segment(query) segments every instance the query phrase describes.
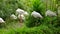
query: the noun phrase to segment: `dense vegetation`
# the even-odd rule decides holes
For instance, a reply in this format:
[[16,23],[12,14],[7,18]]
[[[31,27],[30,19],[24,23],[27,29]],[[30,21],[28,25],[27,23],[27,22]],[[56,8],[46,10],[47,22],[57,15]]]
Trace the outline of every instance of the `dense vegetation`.
[[[56,12],[57,14],[57,9],[56,4],[60,5],[59,1],[60,1],[60,0],[57,1],[58,0],[47,0],[49,1],[45,0],[47,1],[43,0],[0,0],[0,17],[4,19],[6,24],[1,24],[0,27],[0,34],[60,34],[60,22],[59,24],[60,20],[60,16],[59,18],[60,15],[59,15],[56,17],[49,18],[51,17],[48,16],[47,18],[45,15],[46,10],[49,10],[47,9],[54,11],[52,12]],[[28,12],[29,14],[29,15],[26,19],[23,26],[21,28],[19,21],[17,20],[11,20],[10,17],[11,14],[15,14],[16,16],[16,9],[19,8],[20,8]],[[40,13],[44,18],[43,19],[35,18],[32,16],[31,17],[31,13],[34,11],[36,11]],[[50,23],[51,21],[51,25]],[[57,4],[57,2],[58,2],[58,3]],[[47,3],[47,4],[46,5],[46,3]],[[60,10],[60,9],[59,8],[59,10]],[[58,18],[58,19],[57,20],[57,18]]]

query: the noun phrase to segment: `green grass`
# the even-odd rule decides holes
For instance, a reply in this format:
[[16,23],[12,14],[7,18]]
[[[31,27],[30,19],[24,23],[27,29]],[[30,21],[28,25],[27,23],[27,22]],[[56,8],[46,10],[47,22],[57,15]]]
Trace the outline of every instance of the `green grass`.
[[[14,15],[17,8],[20,8],[28,12],[31,13],[33,10],[36,10],[37,12],[41,12],[42,15],[44,16],[45,14],[44,13],[46,8],[46,4],[45,1],[41,3],[40,3],[40,0],[28,0],[26,1],[26,0],[10,0],[8,1],[8,0],[0,0],[0,17],[1,17],[7,21],[5,21],[6,24],[4,24],[3,26],[0,27],[0,34],[60,34],[60,22],[59,23],[56,21],[56,18],[54,17],[53,18],[47,17],[46,18],[44,17],[44,20],[42,20],[42,23],[39,26],[34,26],[34,27],[27,27],[26,22],[28,23],[29,26],[31,26],[31,24],[29,24],[29,22],[32,23],[32,22],[35,23],[35,22],[33,22],[33,19],[36,21],[38,19],[32,18],[30,15],[29,17],[31,17],[31,18],[27,19],[27,21],[23,23],[23,26],[21,26],[21,24],[19,23],[19,20],[12,20],[9,18],[9,16],[14,13]],[[47,6],[49,10],[51,8],[51,10],[53,10],[54,11],[56,7],[53,5],[52,6],[54,9],[51,8],[51,6],[49,5]],[[53,24],[50,24],[50,21],[52,19],[52,20],[55,20],[53,21]],[[55,5],[56,3],[54,3]],[[38,6],[40,6],[38,7]],[[56,2],[56,1],[55,2]],[[49,4],[49,3],[48,3]],[[53,6],[54,6],[54,7]],[[7,18],[8,17],[8,18]],[[27,17],[28,18],[28,17]],[[30,21],[31,20],[31,21]],[[28,22],[29,21],[29,22]],[[40,22],[40,21],[39,22]]]
[[[40,26],[36,27],[29,28],[25,25],[24,24],[21,28],[20,26],[20,23],[17,21],[12,21],[11,23],[9,19],[6,19],[9,21],[6,21],[10,23],[5,25],[7,26],[6,27],[0,28],[0,34],[59,34],[60,32],[60,27],[57,28],[50,24],[46,25],[47,24],[41,24]],[[19,25],[15,25],[18,24],[19,24]],[[14,26],[15,26],[15,27],[14,28]],[[18,28],[18,26],[19,26],[19,27]]]

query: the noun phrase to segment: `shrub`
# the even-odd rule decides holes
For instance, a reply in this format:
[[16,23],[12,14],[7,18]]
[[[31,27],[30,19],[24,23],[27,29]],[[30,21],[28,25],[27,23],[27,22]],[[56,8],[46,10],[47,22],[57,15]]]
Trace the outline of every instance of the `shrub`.
[[32,8],[30,8],[34,10],[30,11],[30,16],[29,16],[27,21],[29,22],[26,22],[26,25],[29,27],[37,26],[41,24],[43,20],[41,19],[32,17],[31,14],[33,11],[36,11],[39,12],[44,18],[45,14],[45,7],[43,3],[42,4],[41,0],[36,0],[38,1],[34,0],[30,1],[32,2]]

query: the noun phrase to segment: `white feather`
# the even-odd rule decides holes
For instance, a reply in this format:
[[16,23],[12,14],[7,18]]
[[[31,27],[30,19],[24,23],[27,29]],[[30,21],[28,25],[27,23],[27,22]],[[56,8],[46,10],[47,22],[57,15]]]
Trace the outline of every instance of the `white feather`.
[[16,11],[16,14],[23,14],[24,12],[24,10],[18,8]]
[[45,14],[47,16],[57,16],[56,13],[49,10],[47,10]]
[[11,19],[17,19],[17,17],[13,14],[9,17],[11,17]]
[[5,23],[5,22],[1,17],[0,19],[0,23]]
[[20,15],[23,21],[24,19],[25,21],[25,18],[23,14],[21,16],[19,13],[18,17],[20,20]]
[[26,16],[30,15],[28,13],[28,12],[25,11],[24,14]]
[[35,11],[33,11],[31,15],[36,18],[43,18],[40,13],[39,13]]

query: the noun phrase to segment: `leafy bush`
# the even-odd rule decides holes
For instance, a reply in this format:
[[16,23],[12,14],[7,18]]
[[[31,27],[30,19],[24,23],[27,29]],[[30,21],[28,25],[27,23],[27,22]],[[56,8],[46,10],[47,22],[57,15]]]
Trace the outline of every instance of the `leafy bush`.
[[[16,9],[19,8],[24,9],[23,5],[24,6],[23,4],[25,3],[21,2],[21,0],[8,0],[10,1],[6,0],[7,1],[1,0],[0,5],[1,5],[0,8],[0,17],[3,17],[1,18],[6,19],[8,16],[8,19],[11,14],[15,14]],[[21,5],[21,3],[22,3],[22,4]]]
[[33,3],[33,9],[32,7],[33,10],[39,12],[42,16],[46,16],[44,15],[45,13],[45,9],[44,2],[43,4],[41,0],[36,0],[38,1],[35,0]]
[[1,16],[4,20],[5,19],[11,15],[11,14],[15,14],[15,11],[17,7],[16,5],[16,1],[9,0],[8,2],[8,0],[4,1],[2,0],[0,3],[1,7],[0,5],[0,18]]
[[32,9],[34,10],[30,11],[30,13],[29,17],[27,21],[29,21],[25,24],[29,27],[37,26],[41,24],[43,20],[38,18],[35,18],[32,16],[31,15],[32,12],[35,11],[39,12],[44,18],[45,16],[45,7],[43,3],[42,4],[41,0],[36,0],[38,1],[34,0],[30,1],[32,2]]

